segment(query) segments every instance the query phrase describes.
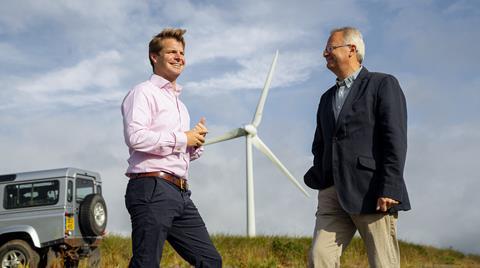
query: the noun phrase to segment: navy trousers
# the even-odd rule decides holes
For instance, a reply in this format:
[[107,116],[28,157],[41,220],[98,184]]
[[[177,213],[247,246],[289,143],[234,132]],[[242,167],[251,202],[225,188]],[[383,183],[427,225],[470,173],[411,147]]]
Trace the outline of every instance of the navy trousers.
[[130,261],[129,268],[135,268],[139,267],[146,268],[159,267],[165,241],[166,239],[181,257],[196,267],[222,267],[222,259],[211,240],[205,225],[196,207],[190,198],[191,191],[182,191],[175,185],[161,178],[155,177],[129,179],[125,197],[126,206],[131,218],[132,228],[132,247],[133,255]]

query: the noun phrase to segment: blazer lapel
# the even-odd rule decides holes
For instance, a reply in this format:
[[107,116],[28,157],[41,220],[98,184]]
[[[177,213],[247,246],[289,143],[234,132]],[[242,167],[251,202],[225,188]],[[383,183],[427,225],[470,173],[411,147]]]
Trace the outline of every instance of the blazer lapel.
[[[346,113],[351,109],[352,104],[357,98],[361,91],[360,89],[362,89],[365,84],[365,82],[368,80],[364,78],[366,78],[369,71],[368,71],[364,66],[355,80],[342,108],[339,114],[338,118],[335,123],[335,128],[334,133],[336,133],[339,129],[342,124],[344,118]],[[333,112],[333,105],[332,107],[332,114]],[[333,103],[333,98],[332,101]]]
[[336,86],[333,86],[335,87],[329,89],[327,92],[327,101],[328,105],[325,107],[324,108],[325,110],[324,115],[326,120],[323,121],[324,124],[328,122],[329,126],[329,130],[331,131],[336,128],[335,127],[336,123],[335,122],[335,115],[333,112],[333,103],[335,99],[335,94]]

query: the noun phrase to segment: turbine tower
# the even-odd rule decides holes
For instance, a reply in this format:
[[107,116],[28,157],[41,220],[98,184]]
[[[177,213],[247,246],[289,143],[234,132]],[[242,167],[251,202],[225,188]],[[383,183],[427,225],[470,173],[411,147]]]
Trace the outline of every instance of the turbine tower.
[[253,237],[256,235],[255,224],[254,187],[253,178],[252,144],[254,146],[271,160],[291,181],[299,189],[308,197],[310,196],[295,178],[264,143],[257,134],[257,129],[261,122],[265,103],[267,97],[278,56],[278,49],[276,52],[271,66],[259,101],[256,110],[255,114],[251,123],[239,128],[230,131],[218,137],[206,141],[205,145],[217,143],[244,136],[246,137],[246,166],[247,188],[247,233],[248,237]]

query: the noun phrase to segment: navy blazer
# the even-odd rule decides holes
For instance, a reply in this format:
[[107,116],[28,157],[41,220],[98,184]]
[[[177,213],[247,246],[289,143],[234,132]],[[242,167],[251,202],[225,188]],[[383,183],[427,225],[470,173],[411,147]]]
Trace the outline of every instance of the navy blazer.
[[403,174],[407,147],[407,111],[405,97],[396,78],[388,74],[370,72],[363,67],[353,84],[336,122],[333,111],[333,102],[336,90],[336,86],[331,87],[322,95],[317,114],[317,126],[312,147],[314,158],[314,164],[304,176],[304,180],[307,186],[320,190],[335,184],[340,203],[344,210],[351,214],[375,213],[378,197],[388,197],[401,202],[388,211],[392,212],[411,209]]

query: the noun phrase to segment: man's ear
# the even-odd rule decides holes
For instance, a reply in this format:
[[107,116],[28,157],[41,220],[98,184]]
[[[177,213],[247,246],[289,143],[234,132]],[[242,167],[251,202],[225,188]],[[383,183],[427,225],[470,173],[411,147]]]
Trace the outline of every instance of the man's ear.
[[350,50],[349,52],[353,54],[350,54],[353,56],[357,54],[356,51],[357,53],[357,49],[355,45],[351,45],[349,46]]
[[154,64],[157,63],[158,55],[157,53],[149,53],[149,56],[151,60]]

